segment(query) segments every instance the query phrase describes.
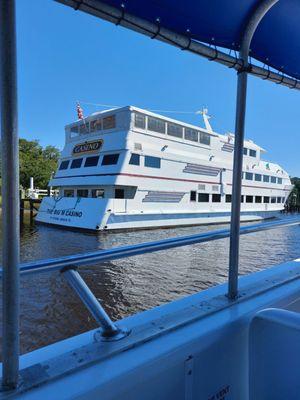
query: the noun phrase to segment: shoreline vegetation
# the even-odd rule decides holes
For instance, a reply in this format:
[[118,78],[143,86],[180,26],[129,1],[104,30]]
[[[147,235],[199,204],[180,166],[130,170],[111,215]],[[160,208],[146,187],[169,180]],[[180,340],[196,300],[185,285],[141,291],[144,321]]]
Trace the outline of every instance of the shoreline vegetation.
[[[60,152],[57,147],[50,145],[44,147],[40,145],[38,140],[28,140],[20,137],[19,142],[19,160],[20,168],[19,172],[20,178],[20,191],[26,192],[30,186],[30,178],[33,177],[35,188],[42,189],[48,189],[48,183],[52,175],[57,170],[58,160],[60,156]],[[0,192],[0,207],[2,207],[2,202],[1,189]],[[0,189],[2,188],[1,171],[0,169]],[[25,203],[25,210],[29,209],[29,205]],[[0,155],[0,162],[1,160],[1,153]]]

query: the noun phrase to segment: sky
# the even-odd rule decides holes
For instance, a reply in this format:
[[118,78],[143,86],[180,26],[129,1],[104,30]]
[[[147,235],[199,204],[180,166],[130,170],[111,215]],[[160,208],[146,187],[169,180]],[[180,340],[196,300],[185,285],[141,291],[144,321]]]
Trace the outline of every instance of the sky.
[[[205,106],[212,117],[210,121],[213,129],[219,133],[233,132],[235,119],[236,73],[231,69],[139,34],[78,11],[51,0],[16,0],[17,9],[18,88],[19,110],[19,136],[30,140],[37,139],[41,145],[55,145],[62,150],[64,143],[64,126],[76,120],[76,101],[80,100],[85,116],[104,108],[85,103],[116,105],[132,105],[146,109],[183,111],[182,113],[165,115],[190,123],[203,125],[201,116],[194,113]],[[249,77],[246,122],[246,138],[251,139],[268,151],[263,158],[279,163],[292,176],[300,176],[299,152],[300,148],[299,121],[299,92],[253,77]]]

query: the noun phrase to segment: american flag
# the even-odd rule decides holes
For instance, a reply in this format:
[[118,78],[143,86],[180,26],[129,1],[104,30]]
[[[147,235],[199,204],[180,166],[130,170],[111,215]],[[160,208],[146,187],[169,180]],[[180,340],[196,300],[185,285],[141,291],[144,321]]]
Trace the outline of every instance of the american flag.
[[84,119],[83,110],[80,105],[78,101],[77,104],[77,111],[78,119],[80,119],[80,120]]

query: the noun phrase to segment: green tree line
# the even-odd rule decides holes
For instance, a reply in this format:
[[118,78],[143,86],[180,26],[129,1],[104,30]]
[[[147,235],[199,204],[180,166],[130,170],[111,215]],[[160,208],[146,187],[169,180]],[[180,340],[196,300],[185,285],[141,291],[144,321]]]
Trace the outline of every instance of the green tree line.
[[42,189],[46,189],[52,173],[56,171],[60,151],[54,146],[49,145],[43,148],[36,139],[31,141],[21,138],[19,140],[20,175],[20,185],[24,188],[28,188],[30,184],[30,177],[34,177],[34,186]]
[[291,206],[295,206],[299,207],[300,205],[300,178],[296,177],[292,177],[291,180],[291,181],[294,186],[294,187],[289,197],[288,201],[288,205]]
[[60,153],[59,149],[54,146],[49,145],[45,147],[42,147],[37,140],[27,140],[20,137],[19,142],[20,177],[20,185],[25,189],[29,188],[30,184],[30,177],[34,178],[34,186],[41,189],[46,189],[52,173],[56,171],[58,160]]

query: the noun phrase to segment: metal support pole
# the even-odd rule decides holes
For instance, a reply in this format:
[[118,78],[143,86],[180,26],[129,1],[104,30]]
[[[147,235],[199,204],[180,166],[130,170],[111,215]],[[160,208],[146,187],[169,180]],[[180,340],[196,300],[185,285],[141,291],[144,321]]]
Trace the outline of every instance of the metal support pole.
[[76,269],[72,268],[69,268],[61,271],[63,275],[85,305],[88,310],[90,311],[94,318],[103,330],[102,335],[104,337],[113,337],[120,334],[121,332],[117,326],[113,323],[97,299],[91,291]]
[[0,5],[0,69],[1,75],[0,82],[1,104],[1,139],[2,161],[2,201],[3,279],[3,343],[2,347],[3,359],[3,373],[2,386],[3,390],[15,389],[18,383],[19,363],[19,232],[20,228],[19,205],[19,166],[17,120],[17,89],[16,66],[16,38],[15,15],[15,0],[1,0]]
[[236,107],[235,136],[232,187],[231,223],[229,265],[228,292],[228,297],[232,299],[236,298],[238,293],[238,278],[239,256],[240,217],[241,192],[242,180],[243,155],[244,135],[246,106],[247,84],[247,77],[249,66],[248,59],[251,41],[258,25],[264,16],[278,0],[262,0],[249,19],[241,41],[241,47],[239,57],[243,65],[238,72]]

